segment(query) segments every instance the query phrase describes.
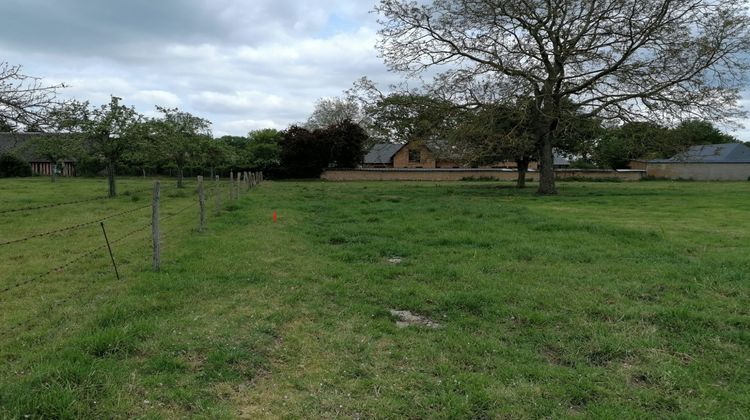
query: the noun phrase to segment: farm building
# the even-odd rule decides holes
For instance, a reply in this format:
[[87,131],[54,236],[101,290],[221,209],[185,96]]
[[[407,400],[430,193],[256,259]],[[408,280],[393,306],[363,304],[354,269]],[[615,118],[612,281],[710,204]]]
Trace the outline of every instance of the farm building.
[[[363,168],[425,169],[461,168],[465,166],[452,159],[442,159],[427,145],[421,142],[412,142],[404,144],[377,144],[364,156]],[[554,165],[556,169],[563,169],[570,166],[570,161],[559,153],[555,153],[555,160]],[[487,165],[486,168],[516,168],[516,162],[508,161]],[[538,167],[536,162],[532,162],[528,168],[535,171]]]
[[421,169],[450,168],[460,166],[454,162],[438,160],[434,152],[426,144],[419,142],[411,142],[406,144],[393,144],[387,143],[374,145],[370,151],[365,155],[363,167],[370,168],[397,168],[408,169],[406,168]]
[[669,159],[655,160],[647,162],[647,172],[648,176],[659,178],[694,180],[705,181],[736,180],[750,180],[750,147],[742,143],[729,143],[727,144],[719,144],[695,146]]
[[[42,133],[8,132],[0,132],[0,155],[5,154],[14,154],[30,163],[33,175],[51,175],[53,168],[53,162],[49,159],[42,156],[34,150],[33,139],[42,136],[49,136],[60,137],[61,141],[65,140],[65,134]],[[76,176],[75,159],[66,158],[62,159],[58,162],[58,169],[61,176]]]

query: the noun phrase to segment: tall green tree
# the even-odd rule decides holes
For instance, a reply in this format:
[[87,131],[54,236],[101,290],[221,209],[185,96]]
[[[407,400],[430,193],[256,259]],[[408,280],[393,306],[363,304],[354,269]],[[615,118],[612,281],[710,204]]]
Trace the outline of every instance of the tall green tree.
[[149,135],[153,140],[154,146],[159,156],[169,163],[174,164],[177,170],[177,188],[183,188],[184,170],[188,164],[200,162],[200,156],[202,143],[211,136],[211,122],[175,108],[167,108],[156,106],[157,111],[162,115],[151,121],[151,131]]
[[264,129],[260,130],[251,131],[248,135],[249,142],[245,146],[248,167],[255,170],[266,171],[276,168],[280,165],[281,159],[281,148],[280,143],[283,137],[283,133],[274,129]]
[[55,110],[58,128],[76,136],[80,141],[82,149],[88,154],[104,162],[107,169],[109,197],[117,196],[116,179],[117,165],[122,164],[128,154],[143,146],[142,117],[134,108],[121,104],[121,98],[112,96],[109,103],[98,107],[92,108],[88,102],[81,102],[73,101],[65,104]]

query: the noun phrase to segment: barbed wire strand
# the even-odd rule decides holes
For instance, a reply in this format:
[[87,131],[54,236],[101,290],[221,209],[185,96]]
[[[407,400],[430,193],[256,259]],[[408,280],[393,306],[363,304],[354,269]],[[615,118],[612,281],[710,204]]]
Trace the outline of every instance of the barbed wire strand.
[[[4,331],[0,333],[0,337],[4,337],[9,335],[21,327],[32,328],[40,324],[39,320],[43,318],[37,316],[36,317],[32,317],[28,320],[16,324]],[[71,295],[57,301],[49,308],[46,310],[50,311],[54,308],[59,307],[79,296],[79,291]],[[133,231],[116,240],[114,243],[121,243],[132,237],[139,232],[144,231],[152,226],[149,224]],[[89,289],[88,284],[81,290],[85,290]],[[102,246],[96,250],[103,250],[104,246]],[[110,286],[110,291],[113,286]]]
[[[63,264],[38,275],[32,277],[24,281],[19,282],[1,289],[0,290],[0,294],[8,292],[15,289],[40,280],[56,272],[59,272],[84,259],[106,248],[106,244],[97,247],[70,260]],[[120,238],[110,243],[112,244],[117,244],[138,233],[151,227],[150,223],[132,231]]]
[[[6,214],[18,212],[46,209],[70,205],[90,202],[110,199],[110,197],[106,196],[91,198],[67,202],[50,204],[46,205],[26,207],[21,208],[9,209],[0,210],[0,214]],[[152,190],[151,188],[146,188],[148,189],[144,189],[133,191],[128,191],[121,195],[125,196],[144,192]]]
[[34,239],[53,235],[83,228],[95,224],[118,217],[136,212],[151,207],[151,205],[144,206],[111,215],[100,219],[82,223],[63,228],[41,233],[35,234],[27,237],[4,242],[0,242],[0,246],[4,246],[28,241]]

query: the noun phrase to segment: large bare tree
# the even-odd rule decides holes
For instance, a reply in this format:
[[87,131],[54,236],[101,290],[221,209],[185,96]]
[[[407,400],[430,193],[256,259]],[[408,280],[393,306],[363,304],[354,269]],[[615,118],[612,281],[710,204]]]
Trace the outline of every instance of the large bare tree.
[[65,86],[63,84],[53,85],[44,84],[41,79],[27,75],[23,71],[22,66],[14,65],[0,61],[0,121],[4,121],[5,128],[15,128],[20,125],[25,128],[32,127],[39,127],[45,125],[48,112],[59,104],[56,98],[57,91]]
[[534,99],[534,137],[541,164],[539,193],[556,194],[553,157],[559,122],[565,118],[564,102],[574,104],[577,115],[616,120],[657,120],[670,124],[685,118],[698,117],[725,122],[739,116],[739,91],[745,83],[750,48],[749,23],[746,2],[731,0],[478,0],[380,0],[376,10],[381,17],[379,49],[391,69],[414,75],[445,66],[446,71],[437,79],[458,85],[506,88],[513,85],[518,97],[528,95]]

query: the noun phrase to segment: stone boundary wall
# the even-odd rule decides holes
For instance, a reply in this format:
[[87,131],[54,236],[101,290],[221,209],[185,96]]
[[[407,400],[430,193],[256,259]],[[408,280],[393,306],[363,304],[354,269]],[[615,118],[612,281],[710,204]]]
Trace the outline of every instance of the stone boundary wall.
[[647,172],[650,177],[673,179],[679,179],[701,181],[745,181],[750,180],[750,163],[713,163],[709,164],[703,163],[648,163],[647,168]]
[[[457,181],[471,179],[490,179],[502,181],[515,181],[517,177],[517,172],[491,169],[400,169],[384,168],[386,169],[336,169],[326,170],[321,176],[322,180],[343,182],[347,181]],[[646,171],[638,170],[556,170],[556,176],[558,180],[572,179],[579,180],[587,180],[638,181],[646,177]],[[539,172],[528,172],[527,181],[533,182],[538,180]]]

